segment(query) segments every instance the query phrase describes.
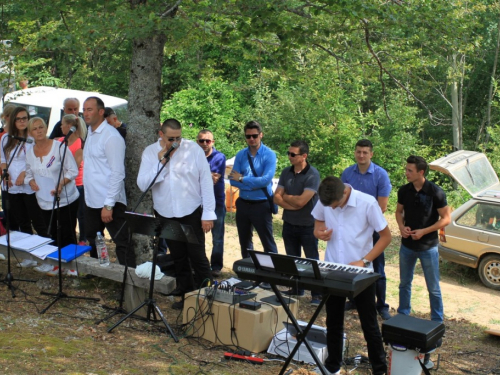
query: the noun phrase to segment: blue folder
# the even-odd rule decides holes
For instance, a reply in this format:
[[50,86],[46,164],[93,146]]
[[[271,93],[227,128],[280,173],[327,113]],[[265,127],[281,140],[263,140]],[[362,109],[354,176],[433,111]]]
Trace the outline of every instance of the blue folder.
[[[66,263],[71,261],[91,250],[91,246],[84,246],[71,244],[61,249],[61,261]],[[55,251],[47,256],[47,258],[58,260],[58,251]]]

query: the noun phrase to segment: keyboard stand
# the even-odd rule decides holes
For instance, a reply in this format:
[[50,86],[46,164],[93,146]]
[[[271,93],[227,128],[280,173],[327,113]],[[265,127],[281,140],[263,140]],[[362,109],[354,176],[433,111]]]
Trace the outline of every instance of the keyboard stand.
[[280,291],[275,284],[270,283],[271,287],[292,323],[297,331],[297,337],[296,335],[297,343],[287,358],[279,374],[279,375],[283,375],[287,369],[288,366],[302,343],[304,343],[323,375],[329,374],[317,356],[307,338],[308,333],[329,297],[329,294],[324,294],[322,300],[313,315],[305,329],[301,328],[287,304]]

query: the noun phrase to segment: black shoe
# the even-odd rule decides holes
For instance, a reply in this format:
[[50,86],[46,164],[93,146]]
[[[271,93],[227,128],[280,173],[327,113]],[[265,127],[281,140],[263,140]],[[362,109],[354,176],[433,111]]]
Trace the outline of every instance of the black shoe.
[[169,296],[174,296],[179,297],[184,295],[184,291],[181,290],[181,289],[177,287],[178,288],[176,288],[170,293],[164,295]]
[[181,301],[175,302],[172,304],[172,309],[178,310],[182,310],[184,306],[184,302],[182,299]]
[[303,290],[299,291],[294,288],[292,288],[287,291],[283,291],[282,294],[286,296],[294,296],[301,297],[305,295],[305,291]]
[[221,276],[221,270],[212,270],[211,272],[213,277],[216,277],[217,278]]
[[356,304],[353,302],[348,300],[347,302],[346,300],[344,311],[356,310]]
[[378,311],[379,315],[381,316],[383,320],[387,320],[392,318],[391,314],[389,313],[388,309],[382,309]]
[[269,283],[265,282],[261,282],[259,285],[260,288],[268,290],[271,289],[271,285]]

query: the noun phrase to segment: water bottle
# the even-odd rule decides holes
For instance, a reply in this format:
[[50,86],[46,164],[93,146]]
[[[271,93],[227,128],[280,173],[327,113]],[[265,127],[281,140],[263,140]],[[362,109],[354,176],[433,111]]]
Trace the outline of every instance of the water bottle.
[[105,243],[104,238],[101,233],[102,232],[97,232],[96,243],[96,248],[98,255],[100,266],[105,267],[109,266],[110,263],[109,258],[107,247]]

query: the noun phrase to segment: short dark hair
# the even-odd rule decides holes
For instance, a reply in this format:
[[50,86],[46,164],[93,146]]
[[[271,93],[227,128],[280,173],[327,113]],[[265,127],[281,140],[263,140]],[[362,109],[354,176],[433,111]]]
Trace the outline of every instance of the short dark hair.
[[105,107],[104,103],[102,99],[96,96],[90,96],[92,97],[88,97],[85,101],[86,102],[93,99],[96,101],[97,107],[98,110],[103,109],[105,109]]
[[295,147],[299,148],[300,154],[309,154],[309,147],[307,143],[305,141],[301,140],[294,140],[290,145],[290,147]]
[[166,128],[171,128],[169,129],[177,130],[182,129],[181,123],[177,120],[172,118],[171,119],[167,119],[162,123],[161,130],[164,134],[166,132]]
[[114,108],[109,107],[105,107],[104,117],[106,118],[111,115],[115,115],[116,114],[114,110],[112,109]]
[[356,143],[356,147],[369,147],[371,152],[373,149],[373,145],[371,141],[367,139],[361,139]]
[[408,157],[406,161],[409,164],[415,164],[416,166],[417,172],[422,171],[423,169],[424,173],[427,169],[428,165],[424,158],[419,156],[412,155]]
[[318,191],[319,199],[323,206],[330,206],[333,202],[338,201],[343,197],[345,186],[341,179],[333,176],[329,176],[321,181]]
[[257,129],[260,134],[262,132],[262,128],[259,122],[253,120],[248,122],[247,122],[245,126],[244,127],[244,132],[246,133],[247,130],[252,129]]
[[202,134],[208,134],[208,133],[213,135],[213,132],[208,129],[203,129],[199,131],[198,136]]

